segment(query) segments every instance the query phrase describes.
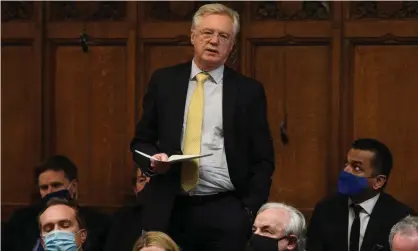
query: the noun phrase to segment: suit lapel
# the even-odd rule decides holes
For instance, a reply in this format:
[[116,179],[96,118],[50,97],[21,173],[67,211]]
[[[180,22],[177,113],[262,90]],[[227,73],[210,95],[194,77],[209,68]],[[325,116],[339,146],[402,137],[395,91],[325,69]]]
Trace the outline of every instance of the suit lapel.
[[180,155],[181,149],[181,137],[183,129],[184,115],[186,101],[190,75],[191,71],[191,61],[190,63],[185,64],[183,68],[179,72],[179,73],[174,80],[173,88],[169,91],[172,91],[170,95],[173,101],[169,104],[173,106],[170,108],[171,114],[171,124],[173,132],[174,142],[179,143],[174,146],[176,153]]
[[337,241],[339,247],[338,250],[344,251],[348,250],[348,221],[349,217],[348,204],[348,198],[344,196],[339,196],[338,209],[337,207],[336,214],[337,214],[335,218],[337,226],[338,226],[340,234],[339,233],[336,237]]
[[237,80],[233,72],[229,68],[225,66],[223,81],[222,104],[223,120],[223,124],[224,136],[229,135],[233,132],[233,125],[235,108],[236,102],[237,94],[239,87]]
[[382,193],[377,201],[369,219],[366,230],[363,240],[361,248],[361,251],[367,251],[372,250],[372,248],[377,244],[381,244],[379,243],[374,243],[377,241],[372,237],[374,236],[381,231],[380,220],[385,218],[386,216],[387,218],[387,212],[385,215],[385,209],[384,194]]

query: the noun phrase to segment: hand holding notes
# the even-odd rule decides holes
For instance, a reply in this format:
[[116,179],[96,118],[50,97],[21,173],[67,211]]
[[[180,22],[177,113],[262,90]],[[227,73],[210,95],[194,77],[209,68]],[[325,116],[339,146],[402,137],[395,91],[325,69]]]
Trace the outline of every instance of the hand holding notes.
[[149,155],[145,153],[135,150],[135,152],[145,157],[149,158],[151,162],[151,166],[154,170],[155,172],[159,173],[163,173],[167,172],[170,167],[171,163],[186,161],[198,158],[207,157],[205,156],[210,156],[213,154],[197,155],[173,155],[169,157],[164,153],[159,153],[152,156]]
[[167,154],[163,153],[159,153],[152,156],[150,156],[151,166],[151,167],[155,172],[160,174],[163,173],[167,172],[171,165],[168,161],[168,157]]

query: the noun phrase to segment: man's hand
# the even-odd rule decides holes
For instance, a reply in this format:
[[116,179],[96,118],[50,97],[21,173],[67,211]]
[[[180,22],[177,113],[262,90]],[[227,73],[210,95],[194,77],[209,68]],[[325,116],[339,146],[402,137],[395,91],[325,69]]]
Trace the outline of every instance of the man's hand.
[[171,166],[171,164],[166,161],[168,161],[168,157],[167,154],[163,153],[159,153],[152,156],[154,158],[159,160],[161,161],[156,161],[151,159],[151,169],[155,171],[156,173],[161,174],[166,173],[169,169]]

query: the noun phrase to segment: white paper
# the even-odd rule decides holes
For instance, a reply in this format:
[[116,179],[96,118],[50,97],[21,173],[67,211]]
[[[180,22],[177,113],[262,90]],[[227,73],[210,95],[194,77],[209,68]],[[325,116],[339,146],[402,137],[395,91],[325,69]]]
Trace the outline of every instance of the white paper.
[[[207,154],[201,155],[174,155],[170,156],[166,162],[171,163],[182,162],[194,159],[199,158],[210,156],[213,154],[211,153]],[[147,154],[137,150],[135,150],[135,152],[143,156],[153,160],[163,162],[163,161],[157,159]]]

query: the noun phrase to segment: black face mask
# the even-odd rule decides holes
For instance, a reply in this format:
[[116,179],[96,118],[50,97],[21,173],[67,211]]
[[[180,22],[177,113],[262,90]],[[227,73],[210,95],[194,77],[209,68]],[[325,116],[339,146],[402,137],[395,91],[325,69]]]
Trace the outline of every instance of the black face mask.
[[284,239],[288,236],[284,236],[280,238],[275,238],[263,236],[255,234],[253,234],[250,240],[250,247],[251,245],[253,251],[278,251],[278,242]]

